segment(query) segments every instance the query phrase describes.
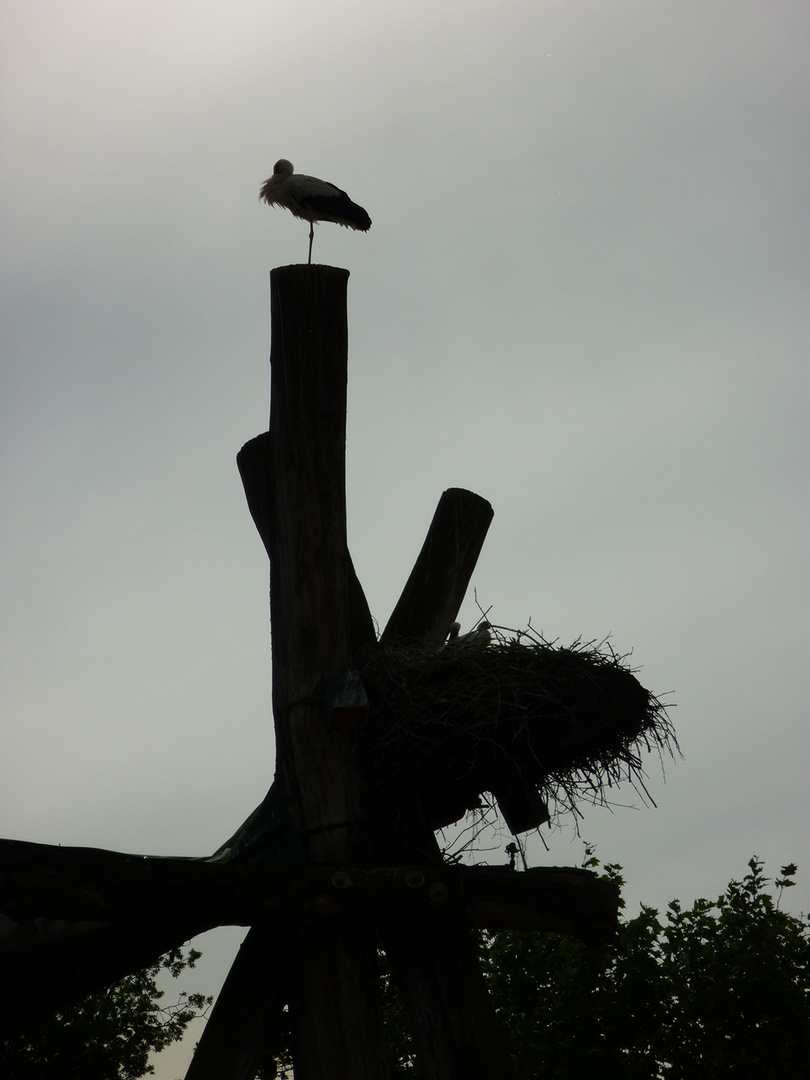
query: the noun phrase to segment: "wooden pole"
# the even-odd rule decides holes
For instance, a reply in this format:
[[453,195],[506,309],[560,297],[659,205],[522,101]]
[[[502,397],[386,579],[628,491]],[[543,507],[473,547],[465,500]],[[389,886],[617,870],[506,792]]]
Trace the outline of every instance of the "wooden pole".
[[426,1080],[511,1080],[515,1072],[492,1005],[481,969],[477,946],[466,928],[454,926],[443,929],[430,929],[416,933],[409,927],[386,927],[383,937],[385,951],[400,990],[422,1070]]
[[271,396],[270,437],[272,682],[278,769],[291,802],[291,812],[311,858],[320,861],[352,860],[351,848],[364,845],[359,777],[353,761],[354,732],[332,732],[322,697],[326,678],[350,667],[348,621],[348,564],[345,498],[345,444],[348,334],[346,319],[347,271],[331,267],[293,265],[271,272]]
[[[348,271],[334,267],[293,265],[271,271],[271,410],[268,437],[264,444],[267,506],[250,510],[267,524],[263,536],[271,558],[272,679],[278,779],[287,794],[291,814],[310,862],[369,862],[371,850],[365,823],[356,750],[356,729],[333,727],[330,692],[350,672],[352,620],[349,596],[350,562],[346,545],[345,450],[348,333],[346,307]],[[296,1080],[378,1080],[386,1074],[377,996],[376,944],[373,929],[357,931],[332,927],[320,934],[303,932],[297,944],[292,1002]]]

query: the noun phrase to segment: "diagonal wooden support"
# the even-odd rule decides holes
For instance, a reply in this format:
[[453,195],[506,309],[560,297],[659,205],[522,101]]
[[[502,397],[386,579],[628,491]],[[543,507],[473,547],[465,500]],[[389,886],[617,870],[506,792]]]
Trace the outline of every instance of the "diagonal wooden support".
[[438,644],[445,639],[462,603],[494,513],[489,502],[471,491],[452,487],[442,494],[422,548],[399,600],[383,632],[382,641],[425,637],[435,639]]
[[252,927],[242,944],[205,1027],[186,1075],[186,1080],[252,1080],[267,1054],[274,1028],[279,1025],[283,1009],[287,1003],[292,979],[292,942],[288,933],[283,929],[270,926]]
[[[467,1080],[511,1080],[512,1066],[480,968],[477,950],[468,930],[459,926],[425,934],[411,927],[381,927],[381,938],[401,993],[426,1080],[450,1080],[457,1077]],[[421,552],[382,636],[382,641],[430,636],[438,642],[444,640],[466,592],[493,515],[492,506],[481,497],[461,489],[449,489],[442,496]],[[414,820],[400,829],[398,857],[441,860],[441,855],[432,830]]]

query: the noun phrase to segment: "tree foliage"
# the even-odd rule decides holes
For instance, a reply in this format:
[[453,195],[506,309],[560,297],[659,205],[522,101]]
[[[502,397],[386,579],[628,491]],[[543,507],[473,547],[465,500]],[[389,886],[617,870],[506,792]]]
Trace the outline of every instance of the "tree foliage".
[[[482,963],[521,1080],[675,1080],[724,1080],[729,1077],[756,1077],[760,1080],[807,1080],[810,1075],[810,936],[807,920],[779,910],[782,891],[794,884],[795,865],[784,866],[775,882],[777,900],[771,895],[761,860],[752,857],[743,881],[732,881],[717,901],[698,899],[689,909],[672,900],[664,914],[645,906],[636,917],[622,921],[615,942],[595,949],[569,938],[541,933],[506,931],[481,937]],[[387,1011],[394,1048],[394,1076],[416,1080],[420,1075],[398,1003]],[[621,886],[621,867],[607,865],[603,871]],[[586,865],[599,866],[591,850]]]
[[201,954],[193,949],[173,949],[151,967],[131,975],[62,1012],[35,1021],[19,1031],[0,1040],[0,1075],[10,1080],[136,1080],[155,1071],[149,1064],[150,1055],[181,1039],[189,1023],[208,1008],[212,999],[201,994],[181,992],[173,1005],[162,1004],[165,993],[157,987],[157,977],[162,970],[176,978],[187,968],[193,968]]

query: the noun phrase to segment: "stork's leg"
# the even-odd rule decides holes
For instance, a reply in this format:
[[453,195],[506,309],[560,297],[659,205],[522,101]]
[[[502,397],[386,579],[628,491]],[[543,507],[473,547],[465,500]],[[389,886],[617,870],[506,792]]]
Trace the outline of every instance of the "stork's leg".
[[312,247],[314,235],[314,223],[315,222],[311,221],[310,226],[309,242],[308,265],[310,265],[311,261]]

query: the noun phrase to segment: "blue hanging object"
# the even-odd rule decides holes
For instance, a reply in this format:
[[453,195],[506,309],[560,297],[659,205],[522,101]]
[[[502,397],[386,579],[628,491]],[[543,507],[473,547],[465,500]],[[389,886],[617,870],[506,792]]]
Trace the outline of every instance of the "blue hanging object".
[[346,670],[325,677],[323,687],[324,704],[332,727],[339,728],[362,726],[368,720],[369,704],[364,685],[356,671]]

